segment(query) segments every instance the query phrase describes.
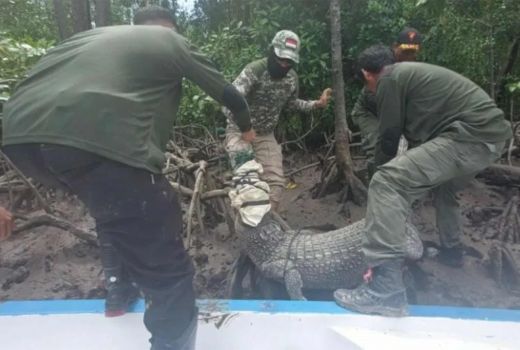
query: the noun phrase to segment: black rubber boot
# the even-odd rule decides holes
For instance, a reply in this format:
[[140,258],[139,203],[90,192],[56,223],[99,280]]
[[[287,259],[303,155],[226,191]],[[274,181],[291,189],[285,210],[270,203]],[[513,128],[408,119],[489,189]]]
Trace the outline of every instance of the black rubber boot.
[[119,283],[115,283],[107,285],[107,294],[105,300],[105,317],[115,317],[124,315],[135,303],[139,296],[139,290],[135,286],[128,282],[123,282]]
[[190,323],[186,329],[179,338],[172,340],[167,340],[154,337],[152,341],[152,345],[151,350],[194,350],[196,342],[196,336],[198,320],[198,308],[196,308],[194,315]]
[[139,295],[139,291],[130,281],[124,270],[122,262],[117,252],[110,242],[100,239],[101,245],[101,258],[105,276],[105,286],[107,293],[105,300],[105,317],[117,317],[125,314],[128,310],[136,301]]
[[448,266],[453,267],[462,267],[464,262],[463,255],[464,257],[464,250],[461,244],[450,248],[442,247],[437,256],[437,260],[441,263]]
[[402,269],[403,263],[403,259],[396,259],[387,261],[373,269],[373,279],[368,284],[364,284],[354,290],[340,289],[334,292],[335,301],[341,306],[361,313],[370,314],[378,314],[391,317],[402,317],[407,315],[407,300],[405,286],[403,282],[403,274]]

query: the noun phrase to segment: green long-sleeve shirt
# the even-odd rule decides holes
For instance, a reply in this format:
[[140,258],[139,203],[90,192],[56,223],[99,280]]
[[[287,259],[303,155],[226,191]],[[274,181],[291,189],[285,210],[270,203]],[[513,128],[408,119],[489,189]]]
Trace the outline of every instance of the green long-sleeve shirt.
[[426,142],[438,136],[442,136],[465,142],[475,142],[494,143],[508,140],[512,135],[511,128],[503,113],[485,91],[468,79],[446,68],[425,63],[405,62],[385,67],[377,84],[376,98],[379,121],[379,137],[376,145],[375,158],[376,165],[381,165],[395,156],[398,146],[400,136],[404,135],[411,145],[415,146]]
[[249,112],[245,99],[223,77],[204,56],[191,47],[187,40],[170,29],[159,26],[115,26],[96,29],[78,34],[49,51],[34,67],[20,84],[4,107],[3,134],[3,145],[26,143],[51,143],[76,147],[136,167],[159,173],[164,163],[164,152],[181,98],[181,85],[183,76],[194,82],[212,97],[232,110],[236,122],[242,131],[250,130]]

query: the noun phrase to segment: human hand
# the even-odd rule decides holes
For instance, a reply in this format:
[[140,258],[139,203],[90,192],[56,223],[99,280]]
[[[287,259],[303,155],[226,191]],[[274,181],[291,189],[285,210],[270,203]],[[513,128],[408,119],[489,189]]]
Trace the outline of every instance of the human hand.
[[327,106],[328,102],[332,95],[332,89],[330,88],[326,88],[322,93],[319,100],[316,101],[315,106],[319,108],[324,108]]
[[256,138],[256,132],[253,130],[255,129],[249,129],[251,130],[242,133],[242,139],[245,141],[250,143],[251,142]]
[[9,211],[2,207],[0,207],[0,241],[1,241],[8,238],[11,234],[13,227],[13,217],[11,213]]

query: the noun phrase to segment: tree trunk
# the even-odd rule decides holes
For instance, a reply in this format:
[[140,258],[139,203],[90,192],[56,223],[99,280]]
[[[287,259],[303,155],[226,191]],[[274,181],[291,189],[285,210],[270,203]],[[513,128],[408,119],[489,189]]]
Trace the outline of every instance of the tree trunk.
[[59,35],[60,40],[64,40],[72,35],[71,29],[69,25],[67,8],[63,0],[53,0],[54,13]]
[[111,10],[111,1],[109,0],[94,0],[95,6],[95,22],[97,27],[105,26],[109,26],[112,25]]
[[517,59],[520,48],[520,37],[516,37],[513,41],[510,46],[508,51],[507,60],[504,65],[497,79],[497,90],[496,95],[497,101],[502,101],[504,98],[505,89],[508,75],[513,71],[514,64]]
[[89,0],[72,0],[71,4],[73,24],[73,32],[74,34],[91,29],[91,24],[90,11]]
[[339,175],[343,175],[355,203],[361,205],[366,203],[367,195],[367,190],[361,180],[356,177],[350,152],[348,127],[346,119],[346,112],[342,63],[340,8],[339,0],[331,0],[329,9],[331,25],[332,77],[335,118],[335,146],[337,166]]

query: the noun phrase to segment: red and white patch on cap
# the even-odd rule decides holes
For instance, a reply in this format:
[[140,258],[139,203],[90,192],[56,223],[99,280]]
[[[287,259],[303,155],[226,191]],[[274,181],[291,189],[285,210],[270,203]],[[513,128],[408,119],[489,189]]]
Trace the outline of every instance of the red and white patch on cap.
[[298,44],[297,40],[296,40],[292,38],[287,38],[285,41],[285,46],[288,48],[296,49]]

